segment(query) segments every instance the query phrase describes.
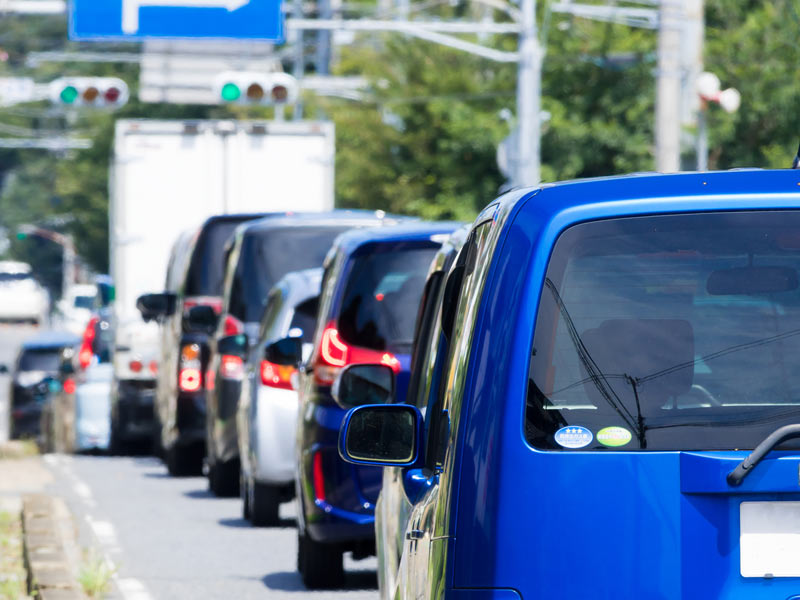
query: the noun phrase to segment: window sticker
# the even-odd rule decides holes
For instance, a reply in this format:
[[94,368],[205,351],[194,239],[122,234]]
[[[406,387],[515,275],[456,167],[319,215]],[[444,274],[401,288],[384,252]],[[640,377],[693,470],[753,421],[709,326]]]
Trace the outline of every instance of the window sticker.
[[581,426],[568,426],[560,429],[556,432],[554,438],[557,444],[565,448],[575,449],[582,448],[590,444],[593,439],[593,435],[591,431]]
[[599,443],[608,447],[620,447],[629,443],[632,439],[632,435],[630,431],[622,427],[614,426],[606,427],[598,431],[596,436]]

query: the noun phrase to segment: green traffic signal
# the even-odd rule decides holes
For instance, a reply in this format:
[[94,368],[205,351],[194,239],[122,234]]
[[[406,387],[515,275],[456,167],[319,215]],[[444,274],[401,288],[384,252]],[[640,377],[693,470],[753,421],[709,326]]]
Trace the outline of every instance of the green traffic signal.
[[227,102],[231,102],[235,101],[239,99],[241,95],[241,91],[238,86],[232,83],[226,83],[221,90],[221,96],[223,100]]
[[69,85],[64,88],[60,93],[60,97],[61,101],[67,104],[73,104],[77,99],[79,94],[77,89],[73,86]]

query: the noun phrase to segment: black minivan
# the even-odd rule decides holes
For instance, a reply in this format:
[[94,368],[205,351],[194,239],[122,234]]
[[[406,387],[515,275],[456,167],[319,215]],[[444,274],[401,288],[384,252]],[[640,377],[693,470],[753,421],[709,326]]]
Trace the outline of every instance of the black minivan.
[[346,230],[396,223],[373,212],[337,210],[326,213],[301,213],[279,218],[272,217],[239,225],[229,244],[222,310],[215,334],[209,341],[209,365],[206,375],[207,404],[206,409],[208,477],[210,489],[219,496],[235,496],[239,494],[240,466],[236,416],[244,372],[242,356],[222,352],[217,344],[229,336],[244,334],[253,344],[257,341],[260,321],[269,291],[275,283],[288,273],[321,266],[335,238]]
[[192,309],[198,309],[217,315],[221,312],[225,262],[225,246],[236,228],[244,222],[265,217],[265,213],[210,216],[194,235],[180,237],[177,243],[187,245],[180,252],[173,252],[168,268],[165,292],[142,295],[136,304],[145,320],[157,319],[161,327],[161,356],[155,403],[156,437],[156,451],[163,453],[170,475],[201,474],[205,450],[205,373],[208,363],[208,331],[190,325],[187,317]]

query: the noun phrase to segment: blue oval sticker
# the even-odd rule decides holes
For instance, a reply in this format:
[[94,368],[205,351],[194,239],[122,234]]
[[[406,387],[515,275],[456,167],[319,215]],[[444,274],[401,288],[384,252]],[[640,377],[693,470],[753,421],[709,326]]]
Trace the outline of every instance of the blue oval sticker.
[[573,449],[582,448],[590,444],[593,439],[593,435],[591,431],[581,426],[568,426],[560,429],[556,432],[554,437],[557,444],[565,448],[569,448]]

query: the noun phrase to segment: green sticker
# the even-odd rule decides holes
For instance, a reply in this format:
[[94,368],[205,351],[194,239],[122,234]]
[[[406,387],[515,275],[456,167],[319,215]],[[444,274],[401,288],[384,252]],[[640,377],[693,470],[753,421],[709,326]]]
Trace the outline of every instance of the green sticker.
[[605,446],[612,447],[620,447],[629,443],[632,438],[631,432],[622,427],[613,426],[604,428],[597,432],[596,437],[598,442]]

